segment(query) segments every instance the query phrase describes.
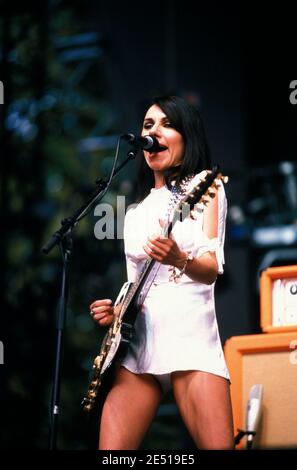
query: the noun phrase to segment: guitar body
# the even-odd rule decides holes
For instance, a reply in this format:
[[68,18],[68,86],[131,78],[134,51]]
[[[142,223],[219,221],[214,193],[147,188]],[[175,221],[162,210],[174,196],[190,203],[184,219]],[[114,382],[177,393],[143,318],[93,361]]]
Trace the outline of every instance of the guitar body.
[[[116,316],[103,339],[99,355],[95,357],[93,367],[93,378],[90,384],[87,394],[82,403],[85,411],[89,411],[94,407],[99,388],[101,389],[99,408],[101,409],[105,400],[107,394],[113,383],[115,375],[115,371],[127,354],[128,348],[133,336],[133,326],[137,316],[138,310],[136,303],[130,302],[127,308],[122,308],[118,316]],[[115,302],[125,305],[125,299],[127,299],[134,284],[131,283],[126,291],[124,296],[121,296],[121,290],[118,298],[121,302]]]

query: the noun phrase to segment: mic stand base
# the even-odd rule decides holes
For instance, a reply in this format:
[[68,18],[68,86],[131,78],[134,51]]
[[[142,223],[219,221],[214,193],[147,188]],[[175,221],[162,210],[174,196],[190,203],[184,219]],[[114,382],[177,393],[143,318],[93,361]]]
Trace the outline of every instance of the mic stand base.
[[[244,436],[250,436],[254,437],[256,435],[256,431],[252,431],[237,429],[238,433],[235,437],[234,440],[235,446],[240,443],[240,442]],[[253,439],[247,441],[246,450],[250,450],[252,449]]]

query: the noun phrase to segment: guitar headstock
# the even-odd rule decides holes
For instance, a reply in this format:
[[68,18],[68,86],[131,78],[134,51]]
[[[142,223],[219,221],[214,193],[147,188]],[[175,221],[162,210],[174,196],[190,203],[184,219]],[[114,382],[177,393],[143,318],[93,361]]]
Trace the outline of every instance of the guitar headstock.
[[218,165],[211,170],[207,170],[204,176],[179,202],[175,210],[173,215],[173,219],[184,220],[185,216],[189,214],[193,209],[195,205],[200,205],[199,209],[203,211],[203,206],[205,206],[209,203],[211,199],[215,197],[222,183],[228,183],[228,177],[223,175]]

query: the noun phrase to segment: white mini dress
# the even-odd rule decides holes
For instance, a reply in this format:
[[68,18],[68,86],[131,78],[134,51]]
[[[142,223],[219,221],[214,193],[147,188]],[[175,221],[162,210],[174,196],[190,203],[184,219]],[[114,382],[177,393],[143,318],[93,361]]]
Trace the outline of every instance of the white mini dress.
[[[135,373],[149,373],[159,376],[175,371],[198,370],[209,372],[230,379],[226,365],[219,335],[216,317],[214,295],[215,283],[207,285],[194,281],[184,274],[177,283],[169,280],[170,274],[168,265],[160,264],[158,272],[142,306],[135,323],[135,333],[126,356],[121,365]],[[148,237],[161,232],[159,219],[163,219],[173,195],[166,186],[157,189],[151,189],[150,193],[141,203],[127,211],[124,227],[124,240],[128,281],[133,282],[137,279],[147,255],[143,249]],[[219,269],[219,273],[223,273],[224,255],[223,250],[227,204],[223,183],[218,193],[218,236],[210,240],[203,231],[203,212],[197,208],[194,212],[195,220],[189,217],[182,222],[178,221],[174,226],[172,234],[180,248],[185,251],[189,251],[197,258],[208,251],[215,252]],[[190,188],[199,181],[204,171],[193,178],[189,184]]]

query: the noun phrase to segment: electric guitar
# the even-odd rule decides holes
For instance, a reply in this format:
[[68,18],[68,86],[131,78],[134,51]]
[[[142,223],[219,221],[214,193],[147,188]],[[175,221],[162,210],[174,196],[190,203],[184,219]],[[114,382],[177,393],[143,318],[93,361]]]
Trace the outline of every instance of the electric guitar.
[[[139,309],[143,302],[154,277],[154,270],[156,272],[160,264],[150,257],[145,263],[143,268],[137,280],[133,283],[125,283],[119,294],[115,305],[122,303],[120,313],[115,317],[104,338],[101,346],[99,355],[95,357],[93,364],[93,376],[86,395],[82,402],[83,409],[88,412],[92,410],[98,401],[99,389],[104,388],[102,392],[101,403],[103,402],[112,383],[116,365],[124,359],[133,335],[133,328]],[[216,193],[213,188],[219,190],[222,180],[225,184],[229,178],[223,176],[218,166],[215,166],[211,171],[207,170],[204,178],[180,199],[175,208],[171,219],[163,229],[163,234],[168,237],[171,232],[173,227],[177,220],[182,221],[185,219],[184,214],[188,214],[196,204],[206,205],[209,201],[209,197],[214,198]]]

